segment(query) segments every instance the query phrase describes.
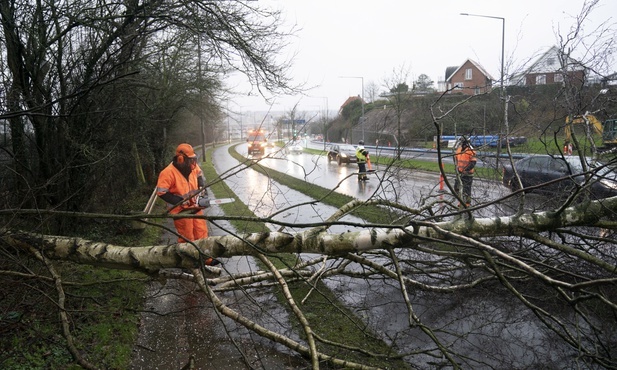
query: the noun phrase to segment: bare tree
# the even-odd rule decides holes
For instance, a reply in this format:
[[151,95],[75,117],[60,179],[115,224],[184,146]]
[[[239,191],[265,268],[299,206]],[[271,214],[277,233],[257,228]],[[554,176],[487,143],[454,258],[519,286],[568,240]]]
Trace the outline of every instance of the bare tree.
[[373,81],[369,81],[366,86],[365,88],[365,92],[367,101],[367,103],[374,103],[379,95],[379,91],[380,89],[378,84]]
[[[164,133],[176,124],[178,113],[186,109],[189,101],[204,101],[203,96],[210,96],[210,106],[220,90],[222,74],[232,69],[248,74],[255,89],[293,90],[285,74],[287,63],[275,59],[285,45],[280,27],[280,12],[258,8],[241,1],[212,2],[192,1],[175,4],[154,1],[118,3],[111,6],[105,1],[89,1],[66,3],[35,3],[25,0],[0,2],[0,17],[4,41],[2,51],[7,66],[3,74],[6,97],[3,117],[9,121],[12,135],[13,177],[16,191],[10,201],[14,204],[26,200],[28,206],[48,206],[75,209],[102,190],[96,186],[109,181],[92,181],[93,177],[106,173],[127,193],[134,186],[135,178],[118,164],[139,162],[126,148],[136,147],[154,161],[148,165],[161,168],[159,163],[166,160]],[[207,55],[208,61],[202,61],[202,54]]]
[[407,82],[410,73],[409,68],[402,64],[399,68],[393,70],[392,76],[384,82],[389,92],[388,96],[391,108],[394,112],[396,119],[397,135],[396,133],[397,144],[397,159],[400,159],[401,142],[407,142],[403,139],[402,128],[404,126],[403,117],[405,110],[409,107],[408,103],[410,99],[410,90]]

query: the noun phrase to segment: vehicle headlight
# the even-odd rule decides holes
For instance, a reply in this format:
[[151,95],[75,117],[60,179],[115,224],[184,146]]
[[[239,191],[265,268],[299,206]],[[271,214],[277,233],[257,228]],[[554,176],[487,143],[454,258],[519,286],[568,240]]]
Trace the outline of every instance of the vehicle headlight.
[[345,158],[348,156],[344,153],[340,153],[340,156],[344,158]]
[[604,187],[614,190],[617,190],[617,180],[609,179],[604,178],[599,181]]

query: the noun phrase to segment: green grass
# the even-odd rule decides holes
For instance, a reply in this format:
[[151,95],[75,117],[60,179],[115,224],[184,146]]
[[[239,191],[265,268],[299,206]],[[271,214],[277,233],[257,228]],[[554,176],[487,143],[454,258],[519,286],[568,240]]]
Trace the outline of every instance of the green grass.
[[[65,293],[67,297],[66,307],[69,315],[72,333],[77,348],[89,362],[101,368],[117,369],[127,368],[131,361],[132,349],[138,333],[139,313],[143,303],[144,285],[147,278],[141,274],[127,271],[112,270],[62,262],[55,264],[57,270],[62,274]],[[0,304],[3,310],[10,309],[16,319],[10,325],[2,325],[3,333],[0,342],[0,361],[3,369],[64,369],[81,368],[74,363],[68,350],[57,319],[57,309],[52,301],[57,295],[52,285],[44,282],[31,280],[23,281],[17,278],[6,284],[0,289],[15,290],[22,292],[18,296],[2,294],[4,298]],[[41,275],[47,275],[40,265],[30,264],[30,270]],[[3,324],[8,323],[3,319]]]
[[91,362],[98,365],[103,364],[108,368],[122,368],[128,366],[131,360],[133,344],[137,338],[140,318],[139,313],[143,304],[143,299],[145,283],[148,279],[143,274],[132,272],[97,268],[90,271],[79,271],[78,275],[86,285],[76,287],[71,293],[77,300],[74,308],[81,316],[80,325],[76,330],[77,343],[82,352],[91,352]]
[[[379,354],[379,356],[368,356],[358,351],[340,348],[330,344],[317,342],[320,351],[343,359],[381,368],[398,369],[408,369],[412,368],[403,359],[399,358],[396,352],[380,339],[375,337],[361,320],[357,317],[356,313],[341,304],[338,299],[321,281],[315,286],[316,290],[311,292],[312,286],[304,282],[296,282],[290,284],[291,293],[296,303],[300,306],[314,333],[328,341],[340,343],[352,348],[359,348],[370,353]],[[296,321],[295,326],[296,331],[303,334],[302,329]],[[278,292],[278,299],[283,300],[282,293]],[[308,299],[302,302],[308,295]]]
[[[86,360],[100,368],[115,369],[125,369],[129,367],[132,355],[132,350],[139,331],[140,312],[142,308],[146,282],[149,278],[138,272],[108,269],[64,262],[54,262],[55,269],[61,274],[66,296],[66,306],[70,319],[71,330],[75,344]],[[0,327],[2,331],[0,338],[0,366],[4,369],[80,369],[69,352],[58,321],[58,311],[54,301],[58,297],[52,282],[47,281],[15,277],[11,279],[4,279],[0,289]],[[119,245],[141,246],[158,244],[161,233],[160,229],[151,226],[139,231],[133,230],[126,222],[103,220],[83,220],[78,223],[70,221],[72,235]],[[0,260],[0,270],[14,269],[14,263],[21,263],[27,270],[42,276],[49,276],[49,272],[39,263],[22,254],[12,261]],[[152,188],[144,190],[139,197],[123,206],[134,211],[143,209]]]

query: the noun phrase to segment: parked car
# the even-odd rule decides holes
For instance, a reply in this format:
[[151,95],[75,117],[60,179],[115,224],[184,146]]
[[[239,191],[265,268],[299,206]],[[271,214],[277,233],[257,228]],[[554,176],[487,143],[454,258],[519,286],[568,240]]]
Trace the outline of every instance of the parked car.
[[[569,156],[531,155],[517,161],[514,165],[521,181],[523,189],[538,186],[537,188],[527,190],[543,193],[554,196],[571,194],[577,186],[585,183],[586,179],[580,157],[576,156]],[[593,173],[587,188],[593,199],[600,199],[608,197],[617,196],[617,172],[601,163],[594,161],[590,158],[586,158],[587,170]],[[513,191],[520,189],[511,166],[507,165],[503,169],[503,184]]]
[[334,144],[330,146],[327,156],[328,156],[328,162],[332,161],[336,161],[340,165],[350,163],[357,163],[356,150],[354,146],[349,144]]

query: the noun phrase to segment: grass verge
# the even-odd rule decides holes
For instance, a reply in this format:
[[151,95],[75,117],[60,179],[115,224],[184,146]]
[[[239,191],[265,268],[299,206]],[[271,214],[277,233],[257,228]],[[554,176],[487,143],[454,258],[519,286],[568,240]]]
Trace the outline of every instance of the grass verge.
[[[114,369],[128,369],[132,356],[132,350],[139,331],[139,323],[147,277],[141,273],[88,266],[64,262],[53,262],[54,267],[61,276],[66,300],[65,306],[69,316],[71,332],[75,345],[87,361],[99,368]],[[56,303],[58,294],[47,270],[38,262],[24,255],[13,255],[11,259],[0,259],[0,270],[9,271],[15,269],[15,264],[23,265],[24,276],[3,276],[0,290],[0,368],[13,370],[30,369],[82,369],[74,361],[67,349],[66,339],[62,336]],[[91,240],[103,241],[111,244],[136,246],[156,244],[160,238],[160,230],[152,226],[139,231],[134,231],[118,222],[92,221],[84,220],[73,224],[72,233]],[[144,208],[145,200],[140,198],[135,204],[136,209]],[[37,278],[28,277],[27,273],[34,274]]]

